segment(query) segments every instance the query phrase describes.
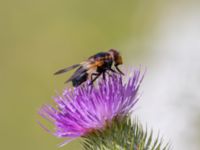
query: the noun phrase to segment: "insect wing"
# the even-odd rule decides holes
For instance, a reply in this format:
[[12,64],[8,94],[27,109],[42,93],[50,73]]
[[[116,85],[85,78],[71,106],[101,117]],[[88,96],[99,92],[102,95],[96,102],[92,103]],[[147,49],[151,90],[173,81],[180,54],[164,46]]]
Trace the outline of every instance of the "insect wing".
[[61,74],[71,70],[79,66],[80,66],[80,64],[77,64],[73,65],[69,67],[59,70],[53,74],[56,75]]
[[84,74],[88,73],[87,72],[87,69],[82,66],[76,70],[75,73],[64,83],[67,83],[73,80],[78,78]]

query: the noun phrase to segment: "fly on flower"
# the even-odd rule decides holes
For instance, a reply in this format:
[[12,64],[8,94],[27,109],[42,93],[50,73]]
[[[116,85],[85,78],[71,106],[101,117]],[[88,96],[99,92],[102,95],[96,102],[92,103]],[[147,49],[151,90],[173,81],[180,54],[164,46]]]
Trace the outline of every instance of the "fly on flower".
[[105,81],[101,80],[97,84],[97,86],[91,91],[91,86],[80,86],[72,90],[67,88],[63,92],[63,93],[54,97],[56,108],[54,106],[47,104],[42,107],[39,111],[39,114],[44,118],[52,123],[56,130],[52,132],[40,123],[43,128],[54,135],[60,138],[70,138],[60,145],[61,146],[79,137],[87,137],[90,133],[94,133],[97,131],[104,131],[108,126],[112,125],[115,118],[122,118],[126,116],[133,111],[133,108],[139,99],[138,91],[144,75],[139,69],[135,69],[127,73],[124,78],[118,74],[112,73]]
[[[72,82],[72,84],[75,88],[76,87],[78,86],[89,79],[91,81],[90,84],[92,85],[95,80],[102,75],[103,75],[103,79],[105,79],[105,73],[109,73],[108,71],[115,73],[119,73],[123,75],[125,74],[118,68],[118,65],[120,65],[124,62],[122,62],[122,58],[120,54],[117,50],[111,49],[107,52],[100,52],[90,57],[86,60],[80,63],[81,64],[76,64],[66,68],[59,70],[58,71],[54,73],[56,75],[64,73],[69,71],[78,67],[78,68],[75,72],[65,83]],[[112,69],[113,63],[117,71],[116,71]]]

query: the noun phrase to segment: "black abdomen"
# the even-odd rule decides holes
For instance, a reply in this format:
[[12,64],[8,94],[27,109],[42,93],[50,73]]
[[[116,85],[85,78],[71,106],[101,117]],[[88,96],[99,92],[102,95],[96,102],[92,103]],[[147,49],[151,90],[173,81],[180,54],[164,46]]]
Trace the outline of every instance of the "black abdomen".
[[72,83],[74,87],[76,87],[80,85],[88,79],[88,74],[86,72],[81,74],[80,75],[73,79],[72,78]]

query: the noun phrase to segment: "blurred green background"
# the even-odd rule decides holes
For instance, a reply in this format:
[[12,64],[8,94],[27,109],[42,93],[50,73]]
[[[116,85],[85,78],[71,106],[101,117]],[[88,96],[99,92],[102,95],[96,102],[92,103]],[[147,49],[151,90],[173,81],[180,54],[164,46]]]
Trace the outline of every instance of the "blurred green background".
[[[65,86],[63,83],[71,73],[56,77],[52,75],[56,70],[79,62],[100,51],[106,51],[111,48],[117,48],[122,54],[125,65],[136,65],[143,64],[148,66],[149,61],[153,49],[150,41],[154,38],[160,20],[163,8],[174,7],[166,1],[152,0],[128,0],[124,1],[120,0],[63,0],[56,1],[50,0],[6,0],[0,0],[0,63],[0,101],[1,99],[0,112],[1,122],[0,129],[0,149],[5,150],[52,150],[57,149],[56,145],[63,141],[48,134],[37,124],[36,120],[40,119],[37,112],[41,105],[48,102],[52,102],[51,97],[55,95],[55,91],[60,91]],[[81,148],[79,140],[77,140],[60,149],[77,150]]]

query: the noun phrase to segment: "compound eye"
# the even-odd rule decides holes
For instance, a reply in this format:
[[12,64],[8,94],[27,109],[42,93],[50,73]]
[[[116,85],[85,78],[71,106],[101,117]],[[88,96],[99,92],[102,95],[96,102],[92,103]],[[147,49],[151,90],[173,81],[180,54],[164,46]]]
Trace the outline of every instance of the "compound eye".
[[118,56],[116,60],[116,65],[118,65],[123,64],[122,57],[120,56]]

